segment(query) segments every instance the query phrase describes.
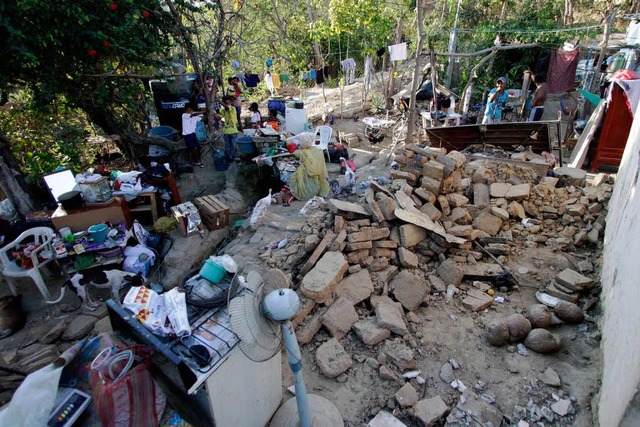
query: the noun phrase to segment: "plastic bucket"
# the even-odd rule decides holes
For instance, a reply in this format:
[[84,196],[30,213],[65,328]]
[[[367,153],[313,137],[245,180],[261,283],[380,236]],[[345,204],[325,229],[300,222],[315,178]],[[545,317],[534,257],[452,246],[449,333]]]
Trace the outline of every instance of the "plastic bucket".
[[107,237],[108,232],[108,228],[106,224],[97,224],[89,227],[88,231],[91,238],[93,239],[94,243],[101,243],[105,241]]
[[173,128],[169,126],[159,126],[151,129],[150,130],[150,134],[155,136],[162,137],[169,140],[173,140],[173,138],[174,128]]
[[210,260],[206,260],[199,272],[200,276],[215,284],[221,283],[220,282],[226,273],[226,270],[221,266],[217,264]]
[[240,153],[247,154],[254,154],[257,150],[256,146],[252,138],[248,136],[243,136],[236,139],[236,142]]

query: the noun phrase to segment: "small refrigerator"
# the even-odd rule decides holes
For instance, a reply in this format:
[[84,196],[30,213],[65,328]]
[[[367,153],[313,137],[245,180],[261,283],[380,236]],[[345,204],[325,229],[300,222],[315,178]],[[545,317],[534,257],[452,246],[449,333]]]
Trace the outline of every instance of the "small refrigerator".
[[286,131],[292,134],[296,135],[305,131],[305,124],[307,121],[307,110],[303,108],[302,109],[290,108],[286,108],[285,121],[286,119]]

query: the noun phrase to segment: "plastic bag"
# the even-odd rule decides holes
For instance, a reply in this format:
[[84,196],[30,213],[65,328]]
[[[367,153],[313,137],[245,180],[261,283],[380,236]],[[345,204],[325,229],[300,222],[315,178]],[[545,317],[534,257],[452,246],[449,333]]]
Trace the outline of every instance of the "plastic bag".
[[11,222],[19,218],[18,214],[11,200],[7,198],[0,202],[0,218],[4,219]]
[[188,318],[185,293],[180,291],[176,288],[174,288],[163,294],[165,301],[168,317],[172,327],[174,334],[180,337],[191,335],[191,330]]
[[211,261],[223,267],[227,272],[232,273],[236,273],[238,270],[238,266],[234,259],[230,255],[226,254],[221,256],[214,256],[208,257]]
[[128,292],[123,301],[123,307],[132,312],[135,316],[137,320],[153,333],[162,336],[167,336],[173,333],[172,325],[167,322],[167,310],[164,298],[151,289],[144,287],[132,287]]

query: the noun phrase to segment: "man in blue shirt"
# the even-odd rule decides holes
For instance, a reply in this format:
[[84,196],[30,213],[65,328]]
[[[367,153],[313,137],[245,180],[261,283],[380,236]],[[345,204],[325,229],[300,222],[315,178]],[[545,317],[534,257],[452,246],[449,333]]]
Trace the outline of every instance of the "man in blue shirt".
[[496,83],[497,87],[492,89],[489,94],[488,100],[483,121],[481,122],[484,124],[491,124],[500,123],[502,115],[502,107],[508,100],[509,95],[506,90],[507,79],[504,77],[499,77]]

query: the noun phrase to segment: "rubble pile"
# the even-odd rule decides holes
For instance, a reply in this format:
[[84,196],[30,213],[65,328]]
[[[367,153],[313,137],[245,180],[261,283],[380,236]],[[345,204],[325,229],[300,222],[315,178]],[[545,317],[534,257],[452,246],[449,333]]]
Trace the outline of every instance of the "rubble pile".
[[[504,272],[500,263],[538,246],[558,251],[568,251],[582,246],[599,244],[606,215],[606,204],[613,188],[606,175],[598,176],[592,186],[555,188],[556,179],[542,176],[536,168],[493,160],[475,160],[469,163],[462,153],[409,145],[394,157],[399,168],[390,172],[391,184],[383,187],[372,180],[357,203],[331,199],[326,204],[330,212],[318,211],[309,214],[299,236],[290,239],[284,248],[266,251],[260,256],[270,264],[290,274],[303,301],[303,308],[293,321],[300,344],[310,344],[318,367],[324,376],[346,382],[346,373],[353,365],[353,356],[340,340],[351,331],[364,346],[376,348],[378,355],[376,368],[381,378],[396,381],[406,372],[416,369],[416,352],[419,346],[410,324],[422,322],[414,312],[417,308],[445,298],[449,301],[455,296],[465,310],[480,312],[494,304],[494,287],[505,293],[508,288],[493,284]],[[572,303],[595,284],[594,280],[582,275],[594,272],[594,267],[587,259],[561,273],[547,288],[547,293]],[[427,425],[446,414],[433,399],[415,399],[410,390],[399,391],[398,406]],[[473,391],[458,383],[453,387],[463,394],[449,416],[449,425],[464,425],[465,408],[487,412],[489,419],[497,416],[491,406]],[[532,347],[548,337],[537,337],[544,329],[530,335],[531,324],[515,342],[522,342],[528,335]],[[410,387],[420,388],[424,378],[412,378]]]

